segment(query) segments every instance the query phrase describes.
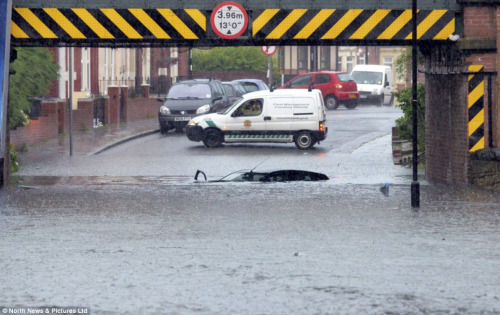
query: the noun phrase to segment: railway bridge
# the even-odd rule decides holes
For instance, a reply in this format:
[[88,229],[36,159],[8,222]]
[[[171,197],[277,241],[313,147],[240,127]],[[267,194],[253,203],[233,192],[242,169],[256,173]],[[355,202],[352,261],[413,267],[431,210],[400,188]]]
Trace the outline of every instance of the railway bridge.
[[[12,47],[28,46],[133,47],[156,46],[181,46],[185,47],[287,45],[374,46],[408,46],[412,44],[412,0],[353,0],[349,1],[331,0],[239,0],[231,1],[199,0],[57,0],[12,0],[12,9],[7,5],[6,18],[12,22],[5,24],[11,33],[6,39]],[[417,0],[416,37],[419,50],[425,58],[426,112],[426,180],[453,183],[469,183],[471,152],[487,147],[499,148],[500,139],[499,83],[497,77],[499,61],[500,0]],[[4,143],[5,127],[5,104],[2,109],[2,148],[9,147]]]

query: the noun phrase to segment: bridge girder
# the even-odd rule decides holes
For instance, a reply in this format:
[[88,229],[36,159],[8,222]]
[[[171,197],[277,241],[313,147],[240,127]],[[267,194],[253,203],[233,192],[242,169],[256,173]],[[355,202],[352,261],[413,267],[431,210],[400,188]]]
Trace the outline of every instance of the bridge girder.
[[[325,0],[289,1],[271,1],[257,0],[236,2],[241,6],[243,14],[238,14],[245,22],[245,28],[237,38],[219,35],[222,31],[214,21],[214,13],[221,4],[230,2],[217,1],[149,0],[145,1],[117,0],[100,1],[50,0],[15,0],[12,12],[12,46],[210,46],[309,45],[409,45],[411,41],[412,21],[411,10],[404,1],[329,1]],[[449,36],[460,32],[460,12],[447,1],[421,1],[417,19],[418,28],[417,36],[420,41],[448,41]]]

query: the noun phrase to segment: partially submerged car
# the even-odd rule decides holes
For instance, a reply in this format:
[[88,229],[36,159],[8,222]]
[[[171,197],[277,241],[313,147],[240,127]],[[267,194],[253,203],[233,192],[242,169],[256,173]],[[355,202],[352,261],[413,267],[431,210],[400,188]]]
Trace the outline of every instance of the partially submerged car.
[[[209,182],[279,182],[302,181],[320,181],[329,180],[329,177],[324,174],[320,173],[302,170],[279,170],[267,172],[255,172],[252,170],[241,170],[232,173],[218,180],[212,180]],[[198,170],[195,176],[195,180],[198,180],[199,174],[203,175],[205,180],[207,180],[205,173],[199,170]]]

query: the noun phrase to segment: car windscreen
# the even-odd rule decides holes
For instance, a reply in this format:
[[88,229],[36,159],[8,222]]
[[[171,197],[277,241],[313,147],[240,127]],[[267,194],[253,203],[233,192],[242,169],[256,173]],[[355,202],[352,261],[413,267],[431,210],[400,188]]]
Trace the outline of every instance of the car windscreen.
[[353,73],[352,71],[352,76],[357,83],[360,84],[378,84],[378,85],[382,84],[382,79],[383,75],[382,72],[359,71],[358,71],[354,71]]
[[337,74],[337,76],[339,80],[339,81],[344,82],[352,81],[354,80],[352,76],[347,73],[340,73],[342,74]]
[[212,95],[210,87],[208,84],[191,83],[187,84],[176,84],[171,87],[168,93],[167,98],[171,99],[194,98],[204,99],[211,98]]

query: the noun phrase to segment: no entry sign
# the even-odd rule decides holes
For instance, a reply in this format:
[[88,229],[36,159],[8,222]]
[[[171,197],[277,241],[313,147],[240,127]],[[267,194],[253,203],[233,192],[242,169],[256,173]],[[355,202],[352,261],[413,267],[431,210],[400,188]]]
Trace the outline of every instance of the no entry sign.
[[214,9],[211,15],[211,24],[212,28],[217,35],[222,38],[227,39],[234,39],[240,36],[244,33],[247,28],[248,22],[248,15],[246,11],[240,4],[233,2],[222,2]]
[[277,49],[277,46],[261,46],[261,50],[265,55],[270,56],[271,56],[276,53]]

